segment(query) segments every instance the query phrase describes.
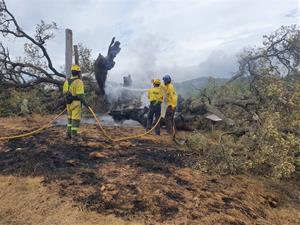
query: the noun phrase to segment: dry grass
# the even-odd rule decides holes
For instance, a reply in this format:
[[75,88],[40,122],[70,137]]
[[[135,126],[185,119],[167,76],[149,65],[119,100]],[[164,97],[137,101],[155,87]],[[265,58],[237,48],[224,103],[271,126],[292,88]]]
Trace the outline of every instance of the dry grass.
[[0,176],[0,225],[60,225],[108,225],[106,224],[115,225],[139,225],[144,223],[124,221],[112,215],[102,215],[92,212],[85,211],[83,208],[75,207],[71,200],[59,197],[54,190],[49,189],[41,185],[42,178],[22,178],[10,176]]
[[[46,188],[42,184],[42,177],[37,177],[33,178],[27,177],[0,176],[0,225],[85,225],[139,225],[145,223],[136,221],[125,221],[112,215],[103,215],[83,209],[84,207],[80,207],[69,199],[58,197],[56,187],[52,186]],[[280,224],[291,225],[300,224],[300,213],[297,207],[285,207],[268,210],[268,221],[263,218],[256,220],[256,224],[265,224],[263,225]],[[175,224],[187,224],[196,225],[203,224],[207,225],[224,224],[245,224],[240,214],[236,214],[236,211],[232,210],[227,212],[213,213],[204,217],[196,222],[190,221],[187,223],[188,219],[183,217]],[[260,189],[261,183],[246,181],[251,186],[256,187],[258,192],[262,192]],[[254,198],[258,194],[248,192],[247,197]],[[241,177],[235,181],[239,182],[243,181]],[[255,208],[255,205],[250,206]]]
[[[8,176],[0,175],[0,225],[87,225],[149,224],[178,224],[200,225],[252,224],[261,225],[278,224],[293,225],[300,224],[300,212],[299,208],[300,194],[299,183],[279,183],[247,176],[212,176],[187,167],[183,168],[175,163],[183,155],[177,156],[171,138],[165,134],[160,137],[153,135],[148,135],[137,141],[130,140],[118,143],[108,143],[95,126],[83,125],[81,130],[82,134],[88,141],[75,151],[69,151],[73,146],[64,141],[61,146],[51,143],[61,141],[64,131],[64,127],[53,127],[49,133],[41,134],[33,139],[35,143],[34,148],[26,143],[19,142],[13,143],[0,143],[2,174],[11,174],[16,176]],[[2,136],[12,133],[17,133],[28,128],[28,124],[24,123],[22,118],[6,121],[0,118],[0,131]],[[125,136],[135,133],[141,133],[142,129],[121,129],[106,128],[115,137]],[[95,202],[89,206],[88,210],[101,209],[94,211],[87,211],[84,205],[103,185],[105,189],[101,191],[101,200]],[[146,203],[147,208],[144,212],[131,213],[135,200],[141,200]],[[66,162],[73,165],[64,168],[64,172],[48,167],[48,162],[61,164]],[[170,206],[177,208],[179,213],[161,220],[165,208],[169,210]],[[83,163],[94,157],[99,159],[95,160],[93,169],[79,166],[77,162]],[[117,204],[115,209],[107,210],[101,206],[102,202]],[[42,174],[46,177],[28,177],[34,174],[31,168],[38,168],[38,174]],[[200,145],[211,147],[211,143],[203,136]],[[130,220],[125,220],[115,216],[121,211]],[[52,177],[51,182],[44,187],[42,181]],[[184,139],[184,133],[179,132],[178,137]],[[84,186],[81,181],[86,181],[90,185]],[[115,215],[100,214],[107,212]],[[101,183],[98,178],[105,178]],[[116,198],[111,198],[117,191]],[[20,147],[22,151],[14,151]],[[83,200],[75,200],[79,196]],[[137,192],[132,192],[137,186]],[[215,134],[214,141],[218,140]],[[17,178],[16,174],[23,175]],[[133,218],[143,221],[131,220]],[[166,193],[172,194],[171,198]],[[37,126],[37,122],[31,125]]]

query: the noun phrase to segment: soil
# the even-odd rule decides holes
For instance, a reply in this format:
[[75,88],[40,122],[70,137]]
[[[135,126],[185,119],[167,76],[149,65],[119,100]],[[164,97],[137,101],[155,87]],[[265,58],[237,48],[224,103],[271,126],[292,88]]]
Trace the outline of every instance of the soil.
[[[228,224],[234,225],[253,224],[300,224],[299,185],[286,182],[284,184],[262,178],[252,177],[244,175],[234,176],[219,176],[201,172],[192,168],[194,159],[187,155],[176,146],[168,135],[164,134],[159,137],[152,135],[139,139],[117,143],[108,142],[94,125],[84,125],[81,132],[82,142],[74,143],[64,139],[65,133],[65,128],[61,126],[53,127],[37,135],[31,137],[2,142],[0,144],[0,176],[30,177],[42,177],[41,185],[57,193],[61,198],[73,201],[75,205],[103,215],[112,214],[128,221],[137,219],[146,224]],[[29,122],[22,118],[0,119],[0,136],[6,136],[31,130],[39,125],[38,121],[43,117],[38,117]],[[144,132],[140,128],[107,128],[109,133],[116,137],[126,136],[133,133]]]

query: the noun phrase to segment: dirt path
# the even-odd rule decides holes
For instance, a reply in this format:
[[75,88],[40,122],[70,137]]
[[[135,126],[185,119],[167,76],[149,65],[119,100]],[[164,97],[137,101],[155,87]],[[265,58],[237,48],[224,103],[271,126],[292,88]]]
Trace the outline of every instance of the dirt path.
[[[244,176],[212,176],[190,168],[190,163],[193,159],[186,156],[173,144],[168,136],[164,135],[158,139],[151,135],[142,139],[114,144],[107,142],[99,134],[94,126],[84,126],[82,133],[84,141],[76,145],[64,140],[64,127],[54,127],[34,137],[6,142],[0,145],[0,176],[37,177],[42,177],[41,185],[58,194],[60,198],[72,201],[76,207],[81,207],[102,215],[111,214],[128,221],[139,220],[146,224],[262,224],[300,224],[298,199],[295,200],[295,190],[287,194],[281,189],[265,181]],[[8,129],[10,122],[0,121],[0,137],[23,129],[21,125]],[[142,131],[136,129],[114,129],[110,130],[115,136],[119,136]]]

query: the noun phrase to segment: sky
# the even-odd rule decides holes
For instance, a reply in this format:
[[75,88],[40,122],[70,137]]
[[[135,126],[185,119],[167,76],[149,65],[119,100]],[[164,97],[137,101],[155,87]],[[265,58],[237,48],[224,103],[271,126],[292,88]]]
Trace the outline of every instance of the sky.
[[[115,36],[121,43],[121,51],[116,58],[116,65],[109,73],[108,80],[123,82],[121,77],[130,73],[135,81],[161,77],[166,74],[170,74],[177,81],[181,81],[201,77],[211,76],[229,78],[237,69],[237,55],[246,47],[260,46],[262,42],[262,36],[270,33],[283,25],[299,24],[299,0],[6,0],[7,7],[15,16],[21,26],[30,34],[34,34],[35,25],[42,20],[48,22],[55,21],[59,27],[54,38],[46,45],[54,64],[58,68],[64,64],[64,56],[65,42],[64,37],[66,28],[72,29],[73,33],[74,43],[81,43],[92,50],[94,59],[99,53],[106,54],[111,38]],[[16,56],[22,53],[22,42],[14,39],[9,39],[9,45]]]

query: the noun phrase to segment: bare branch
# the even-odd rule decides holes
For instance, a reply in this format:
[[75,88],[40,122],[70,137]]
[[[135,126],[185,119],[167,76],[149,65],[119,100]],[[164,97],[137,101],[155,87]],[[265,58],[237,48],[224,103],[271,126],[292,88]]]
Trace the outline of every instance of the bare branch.
[[260,71],[266,68],[275,71],[277,76],[289,76],[297,73],[297,69],[300,65],[300,32],[296,25],[291,26],[283,26],[270,35],[268,36],[264,36],[264,40],[263,43],[264,47],[259,49],[251,49],[245,50],[244,54],[240,55],[239,66],[239,71],[226,83],[230,83],[237,79],[241,77],[250,75],[251,77],[255,74],[260,74],[259,70]]
[[43,21],[38,25],[37,23],[35,35],[32,37],[21,28],[13,14],[8,9],[4,0],[0,0],[0,33],[5,37],[9,35],[18,38],[23,38],[28,41],[24,46],[27,57],[23,59],[12,60],[7,49],[0,42],[0,61],[1,77],[0,81],[3,82],[6,80],[14,85],[18,84],[22,87],[29,86],[33,84],[46,83],[61,85],[61,78],[65,78],[65,75],[56,70],[46,49],[46,41],[54,37],[53,31],[57,29],[57,25],[53,22],[48,24]]

